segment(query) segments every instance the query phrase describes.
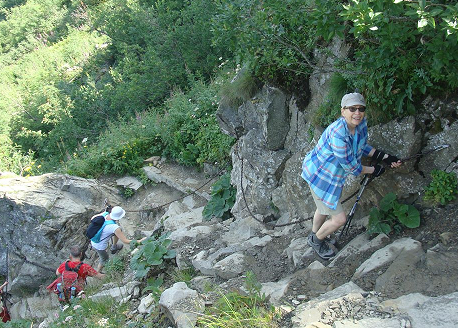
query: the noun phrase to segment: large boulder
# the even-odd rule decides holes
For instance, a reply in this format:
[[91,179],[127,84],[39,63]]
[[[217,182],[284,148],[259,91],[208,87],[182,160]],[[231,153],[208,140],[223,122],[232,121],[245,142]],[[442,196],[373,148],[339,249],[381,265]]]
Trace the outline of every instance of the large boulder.
[[6,259],[6,250],[9,254],[8,273],[2,265],[3,275],[8,274],[10,283],[9,288],[13,294],[24,294],[31,291],[37,290],[40,285],[51,281],[55,276],[55,270],[60,263],[68,257],[68,248],[73,245],[87,246],[88,241],[84,233],[91,216],[102,209],[106,198],[112,204],[121,203],[116,190],[102,185],[95,180],[90,180],[59,174],[46,174],[41,176],[29,177],[16,177],[0,179],[0,227],[0,239],[1,243],[0,258]]
[[203,313],[204,307],[204,302],[203,300],[196,291],[187,287],[186,283],[182,282],[176,282],[173,286],[162,293],[159,301],[159,305],[161,309],[176,326],[178,328],[194,328],[197,321],[198,314]]

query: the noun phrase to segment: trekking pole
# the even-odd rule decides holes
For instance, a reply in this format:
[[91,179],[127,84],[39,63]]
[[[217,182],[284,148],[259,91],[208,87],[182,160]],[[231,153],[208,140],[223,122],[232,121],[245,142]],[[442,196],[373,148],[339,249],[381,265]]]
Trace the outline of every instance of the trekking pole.
[[343,227],[336,239],[339,240],[348,232],[351,222],[362,194],[369,182],[373,179],[370,174],[366,174],[362,181],[361,182],[361,187],[357,195],[356,200],[349,213],[346,222]]

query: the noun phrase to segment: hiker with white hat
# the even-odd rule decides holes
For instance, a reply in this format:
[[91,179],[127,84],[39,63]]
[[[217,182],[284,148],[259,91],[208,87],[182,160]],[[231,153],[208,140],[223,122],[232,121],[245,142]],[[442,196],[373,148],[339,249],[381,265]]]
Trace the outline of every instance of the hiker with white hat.
[[[101,232],[100,239],[99,237],[100,242],[95,242],[91,239],[91,245],[97,252],[99,256],[99,264],[96,271],[100,272],[102,268],[108,260],[109,256],[107,250],[109,241],[111,236],[113,236],[113,243],[111,247],[111,253],[114,254],[123,248],[123,244],[130,244],[131,240],[126,237],[118,223],[119,220],[124,217],[126,212],[123,208],[119,206],[114,206],[108,214],[104,213],[98,214],[93,216],[91,220],[98,216],[103,215],[105,216],[105,223]],[[136,241],[140,243],[147,238],[145,237]],[[122,243],[118,245],[119,239]]]
[[[328,126],[321,136],[317,144],[306,156],[302,165],[302,177],[308,184],[317,207],[313,219],[312,231],[308,237],[308,243],[322,259],[328,260],[336,255],[326,242],[325,238],[333,233],[345,224],[347,218],[340,201],[343,186],[348,175],[358,176],[362,174],[371,174],[373,178],[380,176],[385,170],[383,166],[379,164],[372,166],[365,166],[361,164],[362,155],[367,156],[378,162],[382,161],[393,168],[400,166],[401,162],[396,156],[392,156],[374,148],[367,143],[367,122],[365,117],[366,103],[364,97],[358,93],[350,93],[343,96],[341,103],[341,117]],[[330,219],[326,220],[328,215]]]

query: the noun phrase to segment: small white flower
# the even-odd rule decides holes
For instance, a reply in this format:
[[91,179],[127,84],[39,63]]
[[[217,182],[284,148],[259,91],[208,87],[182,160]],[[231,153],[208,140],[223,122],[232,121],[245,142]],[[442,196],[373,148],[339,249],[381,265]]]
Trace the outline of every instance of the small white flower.
[[97,323],[99,326],[104,327],[105,327],[108,321],[108,318],[101,318]]

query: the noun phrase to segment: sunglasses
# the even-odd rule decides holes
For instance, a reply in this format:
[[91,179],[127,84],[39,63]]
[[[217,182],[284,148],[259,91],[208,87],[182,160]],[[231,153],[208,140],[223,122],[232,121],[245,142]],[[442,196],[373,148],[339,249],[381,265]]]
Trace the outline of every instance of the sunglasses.
[[356,107],[350,106],[352,107],[344,107],[350,110],[350,112],[356,112],[356,110],[359,110],[360,113],[365,112],[366,108],[367,107],[361,106],[363,107]]

